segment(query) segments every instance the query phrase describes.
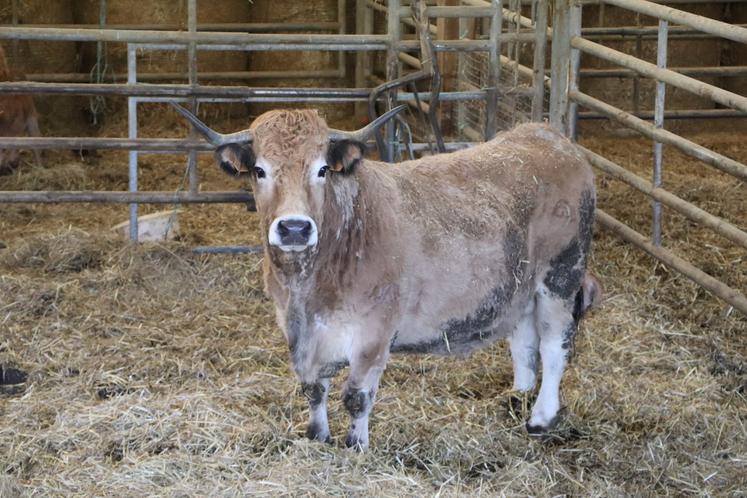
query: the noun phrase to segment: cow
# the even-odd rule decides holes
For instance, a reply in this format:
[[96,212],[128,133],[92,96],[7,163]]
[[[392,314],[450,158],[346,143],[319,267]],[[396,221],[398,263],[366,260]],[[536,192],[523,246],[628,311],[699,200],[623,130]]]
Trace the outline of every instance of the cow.
[[[33,98],[29,95],[0,94],[0,137],[15,137],[27,134],[36,137],[41,135],[38,124],[38,117]],[[0,174],[9,173],[18,166],[19,154],[18,149],[10,149],[6,150],[0,149]],[[0,82],[19,79],[19,74],[13,72],[8,65],[4,50],[0,46]],[[34,152],[37,165],[41,165],[41,155],[35,148]]]
[[428,353],[460,356],[507,337],[513,362],[513,389],[530,392],[535,386],[540,358],[542,369],[541,387],[526,426],[530,434],[545,434],[557,423],[560,406],[559,387],[581,316],[599,297],[601,289],[596,279],[586,272],[595,206],[594,176],[584,154],[561,134],[545,124],[524,124],[470,149],[391,164],[364,159],[367,138],[403,106],[392,110],[356,133],[330,129],[315,110],[273,110],[259,116],[247,130],[229,134],[216,133],[187,110],[173,104],[214,147],[217,164],[234,177],[247,178],[253,189],[264,242],[263,268],[265,289],[274,301],[277,321],[287,340],[292,364],[311,408],[307,435],[311,440],[331,441],[326,408],[331,378],[343,367],[350,366],[341,397],[351,419],[345,445],[363,450],[369,444],[369,418],[381,376],[391,353]]

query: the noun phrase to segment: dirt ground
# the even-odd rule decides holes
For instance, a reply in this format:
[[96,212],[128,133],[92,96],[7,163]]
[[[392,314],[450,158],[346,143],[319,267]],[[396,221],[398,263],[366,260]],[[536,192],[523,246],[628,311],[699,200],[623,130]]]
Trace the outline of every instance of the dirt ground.
[[[308,409],[288,366],[287,349],[274,321],[271,302],[262,293],[259,255],[194,255],[194,245],[259,244],[256,216],[239,206],[184,206],[180,241],[134,247],[115,238],[109,228],[127,217],[126,206],[2,205],[0,220],[0,366],[29,373],[25,383],[0,390],[0,496],[84,496],[409,495],[744,496],[747,491],[747,318],[606,232],[597,230],[591,267],[605,286],[605,302],[581,326],[574,359],[562,382],[565,418],[551,438],[532,438],[524,430],[528,401],[512,395],[510,358],[503,342],[463,360],[421,356],[394,356],[386,372],[372,419],[371,450],[361,455],[341,447],[347,420],[336,391],[330,401],[333,445],[308,442],[303,437]],[[0,189],[125,189],[126,153],[103,153],[97,158],[50,152],[44,169],[25,164],[13,175],[0,178]],[[666,148],[665,182],[674,192],[747,229],[745,186]],[[665,210],[665,244],[738,289],[747,289],[745,252]],[[651,207],[642,195],[599,175],[599,206],[647,234]],[[648,177],[652,144],[642,140],[594,137],[581,143]],[[142,156],[141,188],[172,191],[182,183],[185,163],[183,156]],[[744,162],[747,152],[739,136],[703,133],[694,139]],[[205,156],[200,159],[203,190],[237,189]],[[153,128],[152,134],[180,136],[187,128],[176,127],[167,133]]]

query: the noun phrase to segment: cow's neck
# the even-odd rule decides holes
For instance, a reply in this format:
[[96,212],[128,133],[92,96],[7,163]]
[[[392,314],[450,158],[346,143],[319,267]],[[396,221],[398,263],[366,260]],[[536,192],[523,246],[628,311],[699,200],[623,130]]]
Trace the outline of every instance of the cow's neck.
[[317,285],[323,292],[332,293],[344,289],[349,289],[358,271],[367,259],[373,236],[370,216],[372,200],[370,194],[369,178],[362,170],[347,177],[337,178],[328,190],[325,202],[325,210],[323,226],[321,231],[319,253],[316,268]]

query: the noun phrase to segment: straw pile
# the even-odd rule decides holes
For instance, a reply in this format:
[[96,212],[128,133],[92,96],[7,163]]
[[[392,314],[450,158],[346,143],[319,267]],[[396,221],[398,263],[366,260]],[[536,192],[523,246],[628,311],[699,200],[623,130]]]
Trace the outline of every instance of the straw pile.
[[[746,451],[747,320],[693,285],[605,233],[597,233],[592,267],[606,287],[606,302],[582,324],[574,359],[562,383],[566,418],[551,438],[533,439],[524,430],[528,401],[511,394],[511,362],[503,343],[464,360],[396,355],[386,371],[372,420],[371,450],[363,456],[341,448],[347,418],[335,391],[330,403],[334,445],[311,443],[302,438],[308,409],[288,366],[286,345],[275,325],[273,307],[262,291],[259,256],[194,256],[188,249],[195,243],[258,243],[256,217],[239,206],[187,207],[182,220],[184,241],[132,247],[110,238],[107,228],[126,216],[124,206],[10,206],[0,219],[0,288],[0,365],[29,373],[25,384],[0,390],[0,496],[232,496],[284,494],[381,495],[578,495],[587,496],[670,495],[740,496],[747,488]],[[730,181],[671,155],[667,180],[672,188],[744,226],[745,201]],[[686,255],[741,289],[746,288],[744,254],[711,240],[683,220],[667,217],[667,244],[687,251]],[[600,202],[606,210],[645,231],[649,204],[616,183],[600,178]],[[647,166],[647,143],[620,139],[585,144],[643,172]],[[183,173],[183,164],[164,156],[143,157],[145,188],[161,187]],[[85,167],[85,181],[97,186],[121,177],[122,155],[102,156],[96,168]],[[204,158],[203,188],[232,188]],[[722,138],[712,143],[726,153],[742,145]],[[2,182],[23,182],[28,169]]]

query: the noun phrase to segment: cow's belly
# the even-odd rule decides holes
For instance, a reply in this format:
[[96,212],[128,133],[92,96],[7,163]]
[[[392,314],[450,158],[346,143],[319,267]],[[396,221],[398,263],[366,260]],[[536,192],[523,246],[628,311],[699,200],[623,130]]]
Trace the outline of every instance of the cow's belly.
[[[513,281],[497,286],[485,293],[481,299],[472,299],[470,311],[455,312],[453,306],[447,304],[438,309],[432,309],[428,312],[412,313],[402,318],[391,346],[391,352],[416,353],[449,354],[463,355],[480,348],[490,345],[498,339],[509,336],[512,332],[521,312],[527,305],[530,293],[526,286],[517,289]],[[464,295],[453,299],[464,299]]]
[[393,352],[402,351],[464,354],[510,334],[531,293],[538,263],[529,257],[526,230],[523,226],[498,218],[490,227],[490,232],[480,232],[480,239],[452,233],[434,239],[433,245],[427,237],[412,241],[413,245],[422,247],[422,251],[411,251],[415,255],[407,261],[407,274],[403,279],[404,298],[406,302],[404,314],[397,328],[397,334],[391,348]]

